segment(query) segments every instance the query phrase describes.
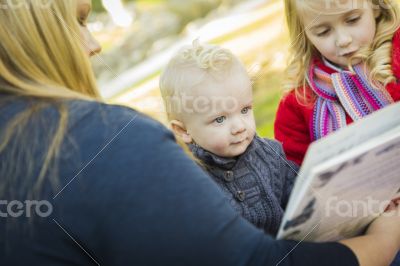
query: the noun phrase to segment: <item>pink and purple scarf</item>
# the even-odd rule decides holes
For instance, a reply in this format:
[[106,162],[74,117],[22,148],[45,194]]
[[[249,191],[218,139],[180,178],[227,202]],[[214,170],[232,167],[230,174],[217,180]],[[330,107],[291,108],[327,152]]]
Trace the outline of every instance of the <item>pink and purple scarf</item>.
[[354,72],[340,69],[334,66],[325,60],[323,65],[319,66],[318,61],[314,60],[310,68],[307,78],[308,83],[313,91],[317,94],[317,99],[314,106],[311,124],[312,139],[317,140],[340,128],[346,126],[346,112],[355,122],[365,116],[390,104],[394,101],[386,90],[379,90],[372,87],[368,80],[364,65],[360,64],[353,66]]

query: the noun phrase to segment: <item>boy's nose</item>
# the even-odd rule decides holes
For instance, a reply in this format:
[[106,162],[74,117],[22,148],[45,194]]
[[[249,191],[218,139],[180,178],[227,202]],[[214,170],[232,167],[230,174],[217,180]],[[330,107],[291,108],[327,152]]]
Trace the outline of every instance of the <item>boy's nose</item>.
[[246,129],[245,123],[242,121],[238,121],[240,120],[236,121],[235,121],[232,127],[231,133],[234,135],[240,134],[241,133],[245,131]]

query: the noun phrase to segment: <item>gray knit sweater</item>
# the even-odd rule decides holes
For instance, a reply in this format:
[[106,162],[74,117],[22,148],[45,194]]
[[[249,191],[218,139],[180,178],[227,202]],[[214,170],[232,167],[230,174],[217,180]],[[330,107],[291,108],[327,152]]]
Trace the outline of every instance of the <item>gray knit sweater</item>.
[[280,143],[276,141],[262,138],[256,136],[244,153],[236,158],[228,158],[220,157],[194,144],[189,145],[193,154],[205,164],[208,171],[230,201],[231,205],[243,216],[254,225],[268,233],[275,236],[278,230],[298,170],[298,166],[294,163],[286,159]]

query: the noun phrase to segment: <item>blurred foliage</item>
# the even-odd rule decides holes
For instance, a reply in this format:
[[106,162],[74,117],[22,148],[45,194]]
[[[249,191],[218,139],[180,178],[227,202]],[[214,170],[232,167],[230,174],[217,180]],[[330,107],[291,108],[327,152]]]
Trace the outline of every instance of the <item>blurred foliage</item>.
[[[99,12],[104,11],[104,9],[102,5],[101,0],[93,0],[92,3],[92,7],[95,12]],[[124,3],[136,1],[134,0],[123,0]],[[145,0],[148,1],[153,1],[151,0]]]
[[181,18],[182,24],[186,24],[194,18],[202,17],[212,10],[217,8],[222,2],[222,0],[188,0],[184,1],[180,0],[167,0],[167,5],[170,10]]
[[[186,24],[194,18],[202,17],[212,10],[218,7],[224,0],[184,0],[186,1],[178,0],[123,0],[123,3],[126,4],[130,2],[134,2],[138,4],[143,3],[149,4],[150,3],[158,3],[165,4],[168,9],[182,19],[182,24]],[[105,11],[102,5],[102,0],[92,0],[92,7],[95,12],[100,12]]]
[[95,12],[104,11],[104,10],[102,6],[101,0],[93,0],[92,3],[92,8]]
[[[216,19],[219,15],[239,2],[243,2],[246,0],[135,0],[135,11],[137,15],[137,19],[134,25],[128,31],[123,33],[123,38],[117,41],[119,33],[115,29],[111,32],[103,32],[104,38],[103,45],[108,42],[111,47],[102,53],[102,60],[93,63],[99,81],[104,82],[111,79],[142,61],[164,50],[178,40],[182,31],[189,22],[202,23]],[[282,14],[283,6],[277,9],[280,0],[269,0],[264,5],[266,10],[274,10],[278,12],[267,12],[263,18],[213,39],[212,43],[224,46],[234,41],[238,51],[246,51],[240,53],[241,59],[249,69],[256,69],[252,75],[254,94],[255,117],[258,135],[265,137],[273,137],[273,124],[278,103],[282,95],[281,85],[283,77],[283,70],[289,42],[284,26],[274,34],[272,29],[267,39],[262,37],[258,38],[257,34],[263,34],[271,28],[281,28],[283,21]],[[124,104],[140,110],[165,123],[164,114],[160,114],[160,107],[156,104],[160,99],[159,91],[156,87],[140,97],[128,96],[130,92],[140,87],[143,88],[159,75],[159,70],[141,81],[125,92],[112,98],[112,103]],[[95,8],[101,8],[101,0],[94,0]],[[257,44],[261,39],[264,45]],[[253,49],[240,49],[249,46]]]

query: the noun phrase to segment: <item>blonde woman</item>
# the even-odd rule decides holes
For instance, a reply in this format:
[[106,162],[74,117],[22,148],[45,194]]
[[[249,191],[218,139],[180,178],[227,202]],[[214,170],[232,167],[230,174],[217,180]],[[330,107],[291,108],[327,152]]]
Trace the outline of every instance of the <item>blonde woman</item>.
[[94,81],[87,56],[101,50],[86,29],[86,21],[90,8],[90,0],[43,1],[39,0],[0,0],[0,226],[0,265],[248,265],[358,265],[383,265],[391,259],[400,245],[400,217],[396,215],[378,218],[370,227],[365,236],[336,243],[313,244],[274,240],[248,223],[233,210],[224,196],[200,168],[188,158],[174,141],[172,134],[158,123],[130,109],[102,103]]
[[285,0],[286,8],[286,15],[292,44],[290,61],[284,87],[290,91],[281,101],[277,114],[275,124],[275,138],[282,142],[286,154],[289,159],[301,164],[307,149],[311,142],[321,138],[342,127],[390,104],[400,100],[400,87],[397,83],[400,73],[400,51],[399,12],[395,1],[385,0],[345,0],[341,1],[331,0]]

